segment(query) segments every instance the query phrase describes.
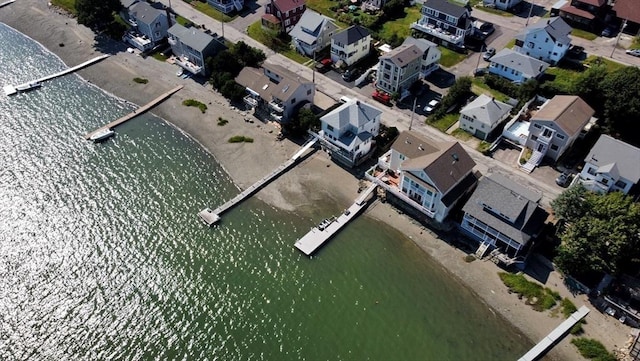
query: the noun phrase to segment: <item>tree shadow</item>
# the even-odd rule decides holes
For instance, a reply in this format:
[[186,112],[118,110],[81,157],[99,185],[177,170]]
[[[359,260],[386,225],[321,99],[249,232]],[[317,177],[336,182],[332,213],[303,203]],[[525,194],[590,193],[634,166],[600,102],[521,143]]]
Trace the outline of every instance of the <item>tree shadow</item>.
[[452,73],[440,68],[429,75],[426,79],[435,85],[440,88],[447,88],[451,86],[455,83],[455,75]]
[[555,269],[552,263],[541,255],[533,254],[529,259],[523,272],[536,280],[541,283],[545,285],[548,280],[550,275]]
[[125,52],[129,46],[121,41],[117,41],[106,35],[102,33],[99,33],[94,36],[94,47],[96,50],[105,54],[114,55],[118,53]]

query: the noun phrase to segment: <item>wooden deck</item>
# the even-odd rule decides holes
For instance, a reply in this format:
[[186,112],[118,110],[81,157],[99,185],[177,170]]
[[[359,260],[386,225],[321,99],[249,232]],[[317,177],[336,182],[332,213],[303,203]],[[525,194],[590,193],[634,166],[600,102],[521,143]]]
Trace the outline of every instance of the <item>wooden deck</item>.
[[311,255],[349,222],[358,215],[367,205],[366,201],[370,194],[377,188],[378,184],[373,182],[355,201],[349,208],[325,227],[324,226],[321,230],[319,226],[313,228],[304,236],[295,242],[295,246],[307,256]]
[[517,361],[532,361],[540,358],[562,338],[567,334],[572,327],[587,315],[590,311],[586,306],[582,306],[579,310],[575,312],[548,335],[544,338],[523,356]]
[[180,85],[162,94],[147,104],[120,118],[85,135],[85,139],[89,139],[91,136],[93,134],[104,129],[111,129],[127,121],[132,119],[137,116],[144,113],[150,109],[170,96],[183,88],[184,86]]
[[221,214],[238,204],[262,188],[287,170],[295,164],[305,152],[317,142],[318,138],[314,137],[303,145],[291,158],[267,175],[259,180],[236,196],[214,210],[206,208],[199,212],[198,215],[208,226],[211,226],[218,222],[221,218]]

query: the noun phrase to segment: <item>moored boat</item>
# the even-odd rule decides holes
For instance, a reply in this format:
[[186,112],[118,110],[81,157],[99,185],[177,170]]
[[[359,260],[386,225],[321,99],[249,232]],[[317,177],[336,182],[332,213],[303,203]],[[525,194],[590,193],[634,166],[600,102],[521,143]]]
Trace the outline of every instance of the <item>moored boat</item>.
[[112,130],[108,128],[104,128],[93,133],[89,138],[89,140],[91,140],[95,142],[100,142],[105,140],[109,138],[115,134],[116,133]]
[[15,89],[19,92],[24,92],[32,90],[38,88],[42,86],[42,83],[38,82],[30,82],[28,83],[22,84],[15,87]]

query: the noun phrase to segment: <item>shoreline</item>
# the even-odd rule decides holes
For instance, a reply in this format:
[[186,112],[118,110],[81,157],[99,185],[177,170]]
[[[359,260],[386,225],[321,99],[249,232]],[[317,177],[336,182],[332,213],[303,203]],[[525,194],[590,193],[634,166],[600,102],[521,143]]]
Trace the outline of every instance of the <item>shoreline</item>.
[[[97,64],[76,72],[83,80],[127,104],[144,104],[166,90],[181,83],[185,88],[149,111],[191,138],[210,154],[228,175],[236,187],[244,189],[286,160],[298,149],[298,145],[288,140],[276,141],[276,126],[259,122],[249,123],[244,121],[245,114],[229,108],[229,102],[215,91],[190,79],[175,77],[175,66],[149,57],[145,58],[125,52],[127,46],[96,37],[88,28],[77,25],[76,20],[60,13],[41,0],[22,0],[0,10],[0,21],[31,38],[71,67],[99,53],[111,53],[110,57]],[[454,278],[471,291],[493,312],[503,318],[517,329],[532,342],[536,343],[562,322],[562,317],[551,317],[548,312],[539,313],[527,306],[514,294],[510,294],[497,276],[500,269],[490,262],[478,261],[467,263],[463,260],[465,253],[439,238],[437,234],[386,204],[375,201],[364,213],[400,231]],[[356,199],[359,180],[335,164],[322,152],[315,152],[255,195],[260,199],[273,207],[289,211],[296,211],[304,217],[324,218],[326,210],[339,211]],[[590,309],[584,336],[598,339],[611,351],[618,345],[624,345],[627,332],[616,320],[600,313],[588,303],[585,296],[573,296],[564,286],[558,272],[550,272],[546,285],[559,291],[562,296],[571,299],[578,307],[585,303]],[[546,359],[581,359],[568,336],[547,355]],[[182,106],[182,99],[199,99],[210,107],[204,115],[198,109]],[[226,141],[231,135],[245,135],[254,138],[254,143],[231,144]],[[145,85],[136,84],[132,80],[136,75],[151,80]],[[217,126],[218,117],[229,119],[226,126]],[[335,179],[341,180],[337,188]]]

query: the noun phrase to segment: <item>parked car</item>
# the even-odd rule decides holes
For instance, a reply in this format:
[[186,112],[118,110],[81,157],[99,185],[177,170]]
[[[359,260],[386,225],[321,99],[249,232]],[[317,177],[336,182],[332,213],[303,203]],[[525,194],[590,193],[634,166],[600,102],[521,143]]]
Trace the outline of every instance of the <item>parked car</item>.
[[484,75],[487,74],[488,71],[487,68],[476,68],[473,73],[473,74],[475,77],[479,77]]
[[574,58],[579,58],[584,51],[584,47],[575,45],[574,45],[568,50],[567,55]]
[[332,60],[328,58],[322,60],[321,61],[316,63],[315,66],[316,70],[320,72],[324,72],[328,71],[331,67],[332,63]]
[[612,37],[616,35],[617,33],[617,29],[615,26],[609,25],[606,27],[605,27],[601,33],[601,36],[606,37]]
[[496,49],[492,47],[486,50],[483,55],[483,59],[486,61],[490,60],[496,53]]
[[356,77],[357,75],[355,71],[353,70],[346,70],[342,75],[342,79],[347,82],[349,82],[353,81]]
[[568,186],[573,178],[572,174],[566,171],[565,171],[558,176],[555,181],[558,186],[564,187]]
[[434,99],[430,101],[425,108],[425,111],[428,113],[426,114],[431,114],[437,107],[440,103],[441,102],[437,99]]
[[633,56],[640,57],[640,49],[635,49],[631,50],[626,50],[626,53]]
[[495,33],[495,27],[493,23],[488,22],[484,22],[479,28],[479,29],[484,36],[487,37],[493,33],[494,31]]

